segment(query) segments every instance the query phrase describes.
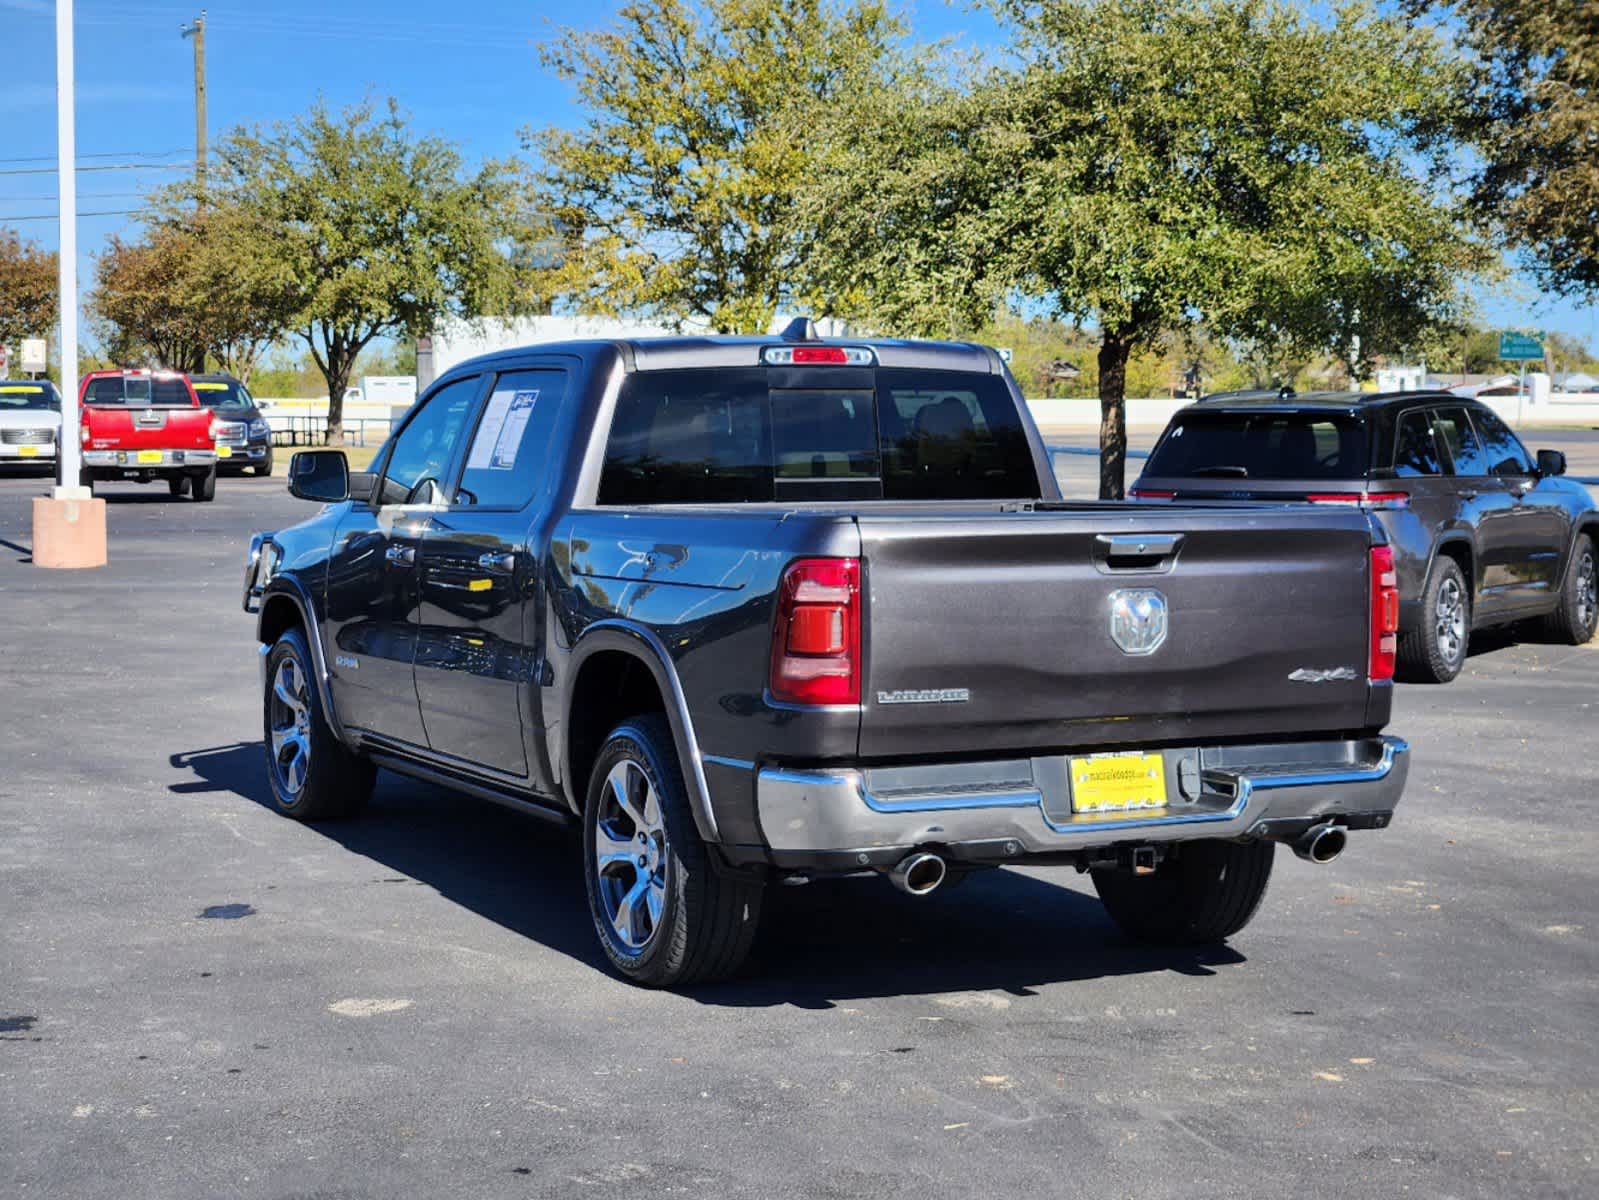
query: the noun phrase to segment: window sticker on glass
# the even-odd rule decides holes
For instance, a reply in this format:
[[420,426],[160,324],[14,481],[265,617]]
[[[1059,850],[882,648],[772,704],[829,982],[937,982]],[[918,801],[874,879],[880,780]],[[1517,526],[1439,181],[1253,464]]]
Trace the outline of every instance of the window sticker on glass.
[[489,400],[474,440],[467,465],[467,470],[510,469],[514,466],[521,440],[539,393],[535,390],[496,391]]
[[537,389],[515,392],[502,428],[495,444],[490,464],[491,469],[510,469],[514,467],[524,434],[539,394]]

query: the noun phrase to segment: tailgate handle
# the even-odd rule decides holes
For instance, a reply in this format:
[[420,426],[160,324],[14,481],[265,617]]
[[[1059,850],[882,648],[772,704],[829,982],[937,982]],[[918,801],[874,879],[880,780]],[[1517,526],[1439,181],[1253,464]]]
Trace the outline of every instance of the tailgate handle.
[[1095,564],[1102,570],[1115,571],[1166,571],[1172,567],[1184,538],[1184,534],[1100,534],[1095,538],[1094,553]]

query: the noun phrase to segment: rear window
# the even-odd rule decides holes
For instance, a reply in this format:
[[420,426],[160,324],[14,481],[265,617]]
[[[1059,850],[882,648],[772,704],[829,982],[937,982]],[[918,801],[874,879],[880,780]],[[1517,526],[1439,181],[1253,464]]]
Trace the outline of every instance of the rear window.
[[599,503],[611,505],[882,499],[1038,498],[1040,489],[1027,440],[1008,389],[1001,377],[951,372],[879,369],[874,387],[770,388],[765,368],[640,372],[629,376],[618,400],[600,483]]
[[1291,480],[1338,479],[1364,477],[1367,469],[1366,433],[1360,419],[1343,413],[1270,411],[1261,413],[1201,412],[1186,413],[1168,431],[1153,452],[1143,474],[1150,477]]
[[191,406],[193,402],[185,381],[177,377],[133,376],[109,376],[89,380],[84,402],[95,405],[162,406]]

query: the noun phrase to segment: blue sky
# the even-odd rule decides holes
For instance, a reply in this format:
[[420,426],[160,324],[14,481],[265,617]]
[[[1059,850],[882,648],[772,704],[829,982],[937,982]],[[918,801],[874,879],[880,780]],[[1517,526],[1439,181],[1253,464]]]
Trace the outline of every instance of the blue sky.
[[[604,0],[582,5],[541,0],[474,0],[456,7],[410,0],[327,0],[203,0],[193,5],[115,0],[77,0],[78,151],[81,167],[114,168],[79,172],[79,210],[80,226],[83,267],[109,234],[128,229],[144,189],[177,176],[168,166],[193,159],[192,47],[178,32],[204,5],[207,10],[208,108],[212,139],[236,125],[270,122],[305,110],[320,93],[334,106],[355,102],[368,94],[395,95],[420,128],[456,139],[470,159],[516,153],[520,127],[577,120],[567,88],[539,65],[535,45],[562,24],[597,28],[608,23],[617,5]],[[54,220],[10,220],[55,212],[54,0],[0,0],[0,35],[5,64],[0,79],[0,223],[51,247],[58,236]],[[1545,327],[1575,334],[1599,352],[1599,313],[1540,295],[1532,283],[1520,278],[1481,299],[1485,320],[1496,325]],[[970,44],[989,44],[996,34],[991,19],[959,2],[923,0],[903,6],[918,39],[954,36]]]

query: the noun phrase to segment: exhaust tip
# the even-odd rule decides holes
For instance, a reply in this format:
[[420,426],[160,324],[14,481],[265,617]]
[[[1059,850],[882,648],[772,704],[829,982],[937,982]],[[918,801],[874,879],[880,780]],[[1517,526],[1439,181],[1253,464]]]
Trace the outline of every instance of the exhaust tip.
[[1306,861],[1318,864],[1330,863],[1341,854],[1347,843],[1347,832],[1340,826],[1323,823],[1306,831],[1293,845],[1295,854]]
[[894,885],[902,891],[914,896],[924,896],[932,892],[943,883],[947,873],[945,862],[939,855],[928,853],[915,853],[908,856],[890,870],[889,875]]

